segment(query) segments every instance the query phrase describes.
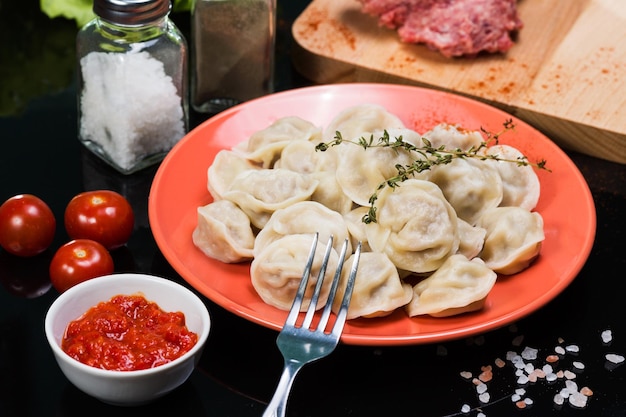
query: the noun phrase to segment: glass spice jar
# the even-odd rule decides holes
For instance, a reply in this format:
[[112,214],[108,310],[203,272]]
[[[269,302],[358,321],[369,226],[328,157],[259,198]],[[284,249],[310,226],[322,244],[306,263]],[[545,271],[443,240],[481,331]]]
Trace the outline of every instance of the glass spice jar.
[[276,0],[196,0],[192,9],[191,34],[192,38],[191,65],[191,102],[193,109],[198,112],[215,114],[239,103],[274,92],[274,55],[276,27]]
[[129,174],[161,161],[167,153],[188,131],[189,115],[187,75],[188,50],[186,40],[169,17],[171,6],[170,0],[94,0],[93,9],[96,17],[77,33],[79,140],[91,151],[123,174]]

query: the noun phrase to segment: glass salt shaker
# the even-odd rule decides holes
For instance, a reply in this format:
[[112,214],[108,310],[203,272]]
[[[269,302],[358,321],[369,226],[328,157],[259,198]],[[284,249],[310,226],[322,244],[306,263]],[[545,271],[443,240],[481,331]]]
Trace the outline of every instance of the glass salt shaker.
[[187,73],[188,48],[185,38],[169,17],[171,6],[170,0],[94,0],[93,9],[96,17],[77,33],[79,140],[90,150],[123,174],[129,174],[161,161],[170,149],[187,133],[189,116]]
[[239,103],[271,93],[274,89],[273,73],[276,24],[276,0],[196,0],[192,9],[191,34],[192,38],[191,65],[191,105],[197,112],[215,114]]

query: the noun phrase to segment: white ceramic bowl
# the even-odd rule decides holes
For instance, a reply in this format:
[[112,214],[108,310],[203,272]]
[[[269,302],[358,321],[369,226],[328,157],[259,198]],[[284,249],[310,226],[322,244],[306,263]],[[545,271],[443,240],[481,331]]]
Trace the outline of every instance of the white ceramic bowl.
[[[109,404],[122,405],[138,405],[147,403],[168,393],[182,384],[191,374],[200,357],[210,330],[210,316],[204,303],[192,292],[183,286],[166,279],[143,274],[121,273],[95,278],[76,285],[63,293],[53,302],[45,318],[45,333],[59,366],[71,383],[84,392]],[[184,313],[188,329],[198,334],[198,340],[192,349],[172,362],[149,369],[133,371],[115,371],[96,368],[82,363],[66,354],[61,348],[61,342],[66,328],[69,322],[79,317],[91,307],[116,295],[130,295],[140,293],[149,301],[157,303],[160,308],[167,312],[180,311]]]

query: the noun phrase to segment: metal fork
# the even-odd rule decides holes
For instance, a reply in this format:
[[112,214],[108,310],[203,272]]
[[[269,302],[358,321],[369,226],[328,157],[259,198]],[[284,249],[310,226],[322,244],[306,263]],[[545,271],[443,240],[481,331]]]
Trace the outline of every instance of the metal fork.
[[299,315],[317,247],[319,233],[316,233],[297,293],[283,328],[277,337],[277,345],[284,358],[284,368],[274,395],[262,417],[285,417],[287,401],[292,384],[298,371],[306,364],[325,357],[331,353],[337,345],[344,326],[356,276],[361,250],[361,243],[359,242],[354,258],[343,299],[334,324],[329,334],[325,331],[330,315],[331,309],[336,293],[347,250],[348,240],[344,241],[339,258],[338,264],[327,301],[316,329],[309,329],[316,309],[333,243],[333,236],[330,236],[314,291],[302,325],[296,328],[296,321]]

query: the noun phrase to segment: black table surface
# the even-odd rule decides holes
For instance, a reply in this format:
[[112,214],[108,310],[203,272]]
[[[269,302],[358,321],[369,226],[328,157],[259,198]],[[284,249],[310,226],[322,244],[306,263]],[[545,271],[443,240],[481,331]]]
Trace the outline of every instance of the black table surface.
[[[354,346],[341,344],[329,357],[305,367],[298,376],[288,404],[288,416],[480,416],[547,416],[626,416],[626,364],[614,365],[604,357],[610,352],[626,356],[625,289],[626,264],[625,239],[626,166],[567,151],[589,184],[597,210],[597,234],[591,254],[581,272],[562,293],[541,309],[508,326],[469,338],[416,346]],[[113,252],[117,272],[132,271],[156,274],[187,285],[161,254],[150,232],[147,211],[147,197],[156,166],[131,176],[121,176],[82,149],[77,139],[74,58],[75,22],[60,18],[50,20],[39,12],[36,0],[0,3],[0,200],[21,193],[33,193],[47,201],[59,220],[70,197],[87,189],[109,188],[121,192],[131,201],[137,216],[136,229],[127,245]],[[52,249],[30,260],[19,259],[0,251],[0,416],[141,416],[145,415],[208,416],[260,416],[275,389],[282,367],[282,358],[275,344],[276,332],[244,320],[203,297],[211,313],[213,328],[200,363],[188,381],[175,391],[150,405],[126,408],[106,405],[76,389],[62,374],[45,339],[43,327],[45,313],[58,294],[50,285],[47,269],[54,249],[69,239],[59,224]],[[496,358],[506,359],[508,351],[520,353],[526,346],[539,350],[534,365],[540,368],[557,346],[578,346],[578,352],[566,352],[554,368],[573,371],[579,387],[587,386],[594,392],[584,409],[554,404],[553,397],[565,386],[564,379],[521,384],[509,361],[502,369],[495,365]],[[277,91],[312,85],[294,71],[289,58],[292,22],[308,4],[305,0],[279,1],[279,17],[276,76]],[[478,375],[487,364],[493,366],[493,378],[487,385],[490,400],[482,402],[474,385],[460,375],[463,370]],[[184,32],[189,30],[189,13],[173,13],[173,18]],[[530,402],[524,410],[517,407],[511,397],[516,393]],[[600,334],[611,329],[613,340],[604,344]],[[194,125],[202,121],[204,116],[194,115]]]

